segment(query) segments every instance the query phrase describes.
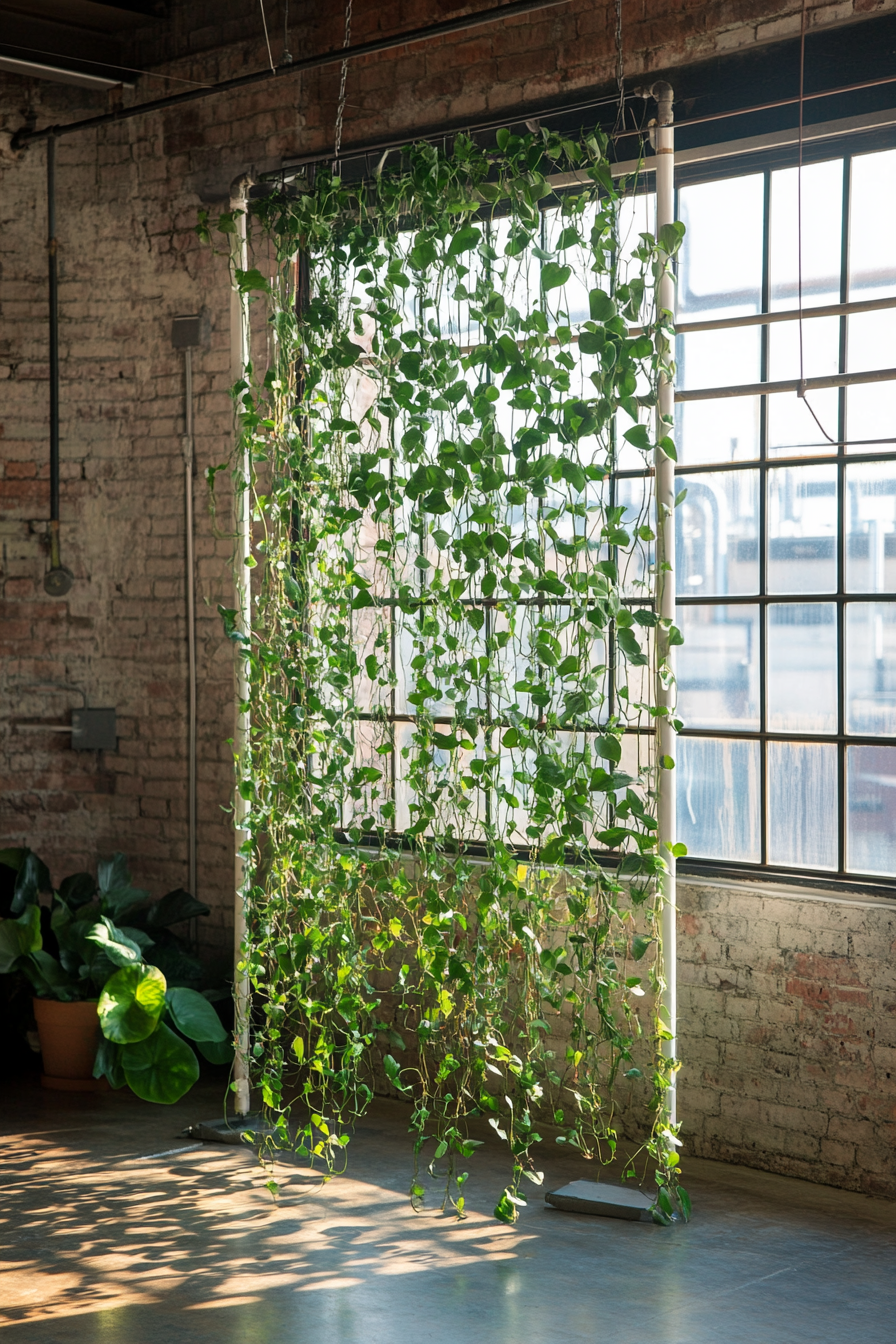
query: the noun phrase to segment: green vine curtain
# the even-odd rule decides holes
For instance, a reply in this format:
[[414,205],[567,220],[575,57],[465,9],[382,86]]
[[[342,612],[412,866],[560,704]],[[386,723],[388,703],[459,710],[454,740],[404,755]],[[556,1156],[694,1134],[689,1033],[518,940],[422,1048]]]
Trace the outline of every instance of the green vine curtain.
[[[425,143],[406,148],[397,167],[354,187],[321,169],[292,192],[275,191],[250,206],[253,268],[234,272],[238,289],[267,306],[270,364],[263,377],[250,370],[235,392],[240,434],[235,486],[251,492],[257,568],[251,632],[225,611],[227,628],[250,672],[251,747],[238,763],[238,787],[249,804],[244,964],[253,992],[252,1071],[279,1145],[338,1167],[351,1124],[378,1090],[407,1098],[415,1156],[412,1200],[422,1203],[431,1177],[462,1216],[467,1163],[486,1119],[509,1150],[508,1183],[495,1215],[512,1222],[538,1169],[539,1130],[603,1162],[617,1155],[620,1110],[635,1112],[626,1172],[653,1164],[660,1221],[688,1211],[665,1099],[676,1063],[663,1057],[662,873],[655,814],[658,762],[653,754],[658,648],[678,639],[675,628],[656,629],[653,499],[629,497],[611,472],[622,454],[674,453],[667,424],[657,426],[656,383],[669,357],[670,315],[655,311],[656,280],[680,244],[681,227],[638,228],[643,207],[614,183],[601,133],[574,140],[501,132],[489,152],[460,136],[449,151]],[[238,227],[231,213],[215,222],[225,235]]]

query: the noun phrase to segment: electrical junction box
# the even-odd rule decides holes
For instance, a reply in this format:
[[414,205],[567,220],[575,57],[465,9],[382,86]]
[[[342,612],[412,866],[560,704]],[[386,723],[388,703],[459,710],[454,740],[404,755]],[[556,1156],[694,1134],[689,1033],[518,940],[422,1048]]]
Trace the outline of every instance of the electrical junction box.
[[71,745],[73,749],[117,751],[116,709],[112,708],[87,708],[72,711]]
[[172,323],[172,345],[174,349],[182,349],[203,348],[207,347],[209,339],[209,324],[207,314],[197,314],[174,316]]

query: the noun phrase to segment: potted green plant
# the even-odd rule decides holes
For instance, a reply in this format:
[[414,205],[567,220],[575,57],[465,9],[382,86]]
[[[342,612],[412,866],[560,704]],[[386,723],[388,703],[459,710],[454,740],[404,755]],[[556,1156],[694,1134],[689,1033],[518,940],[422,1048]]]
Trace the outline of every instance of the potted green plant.
[[127,1085],[144,1100],[171,1104],[185,1094],[200,1075],[194,1046],[207,1058],[219,1064],[233,1057],[228,1035],[208,997],[196,990],[200,967],[170,926],[207,913],[209,908],[181,889],[153,901],[148,892],[132,885],[124,854],[99,862],[96,881],[90,873],[75,873],[53,890],[46,865],[30,849],[0,850],[0,862],[17,873],[8,917],[0,922],[0,973],[21,972],[30,983],[44,1063],[44,1085],[68,1089],[97,1085],[90,1080],[105,1079],[114,1089]]

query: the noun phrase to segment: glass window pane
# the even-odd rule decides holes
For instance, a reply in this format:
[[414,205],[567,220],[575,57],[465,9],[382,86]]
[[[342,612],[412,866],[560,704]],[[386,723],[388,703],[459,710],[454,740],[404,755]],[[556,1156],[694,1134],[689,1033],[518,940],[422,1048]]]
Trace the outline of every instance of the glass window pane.
[[896,294],[896,231],[890,226],[882,227],[882,221],[896,220],[896,149],[853,157],[851,166],[850,257],[849,298],[853,300]]
[[[837,374],[839,368],[840,321],[838,317],[805,318],[802,324],[802,369],[806,378]],[[769,324],[769,381],[800,378],[800,324],[796,320]],[[788,394],[774,394],[778,400]]]
[[[679,198],[679,216],[687,227],[681,253],[678,286],[678,312],[681,317],[698,313],[722,317],[761,311],[764,181],[762,173],[683,187]],[[738,220],[737,265],[733,268],[730,238],[719,224],[725,220]]]
[[896,446],[896,381],[846,388],[846,450],[854,452],[867,452],[883,439],[881,446],[886,452],[886,442],[892,447]]
[[[653,479],[646,477],[628,477],[617,480],[615,502],[624,509],[620,525],[633,535],[640,526],[651,526],[654,520]],[[616,559],[620,569],[620,580],[626,596],[652,596],[652,567],[655,549],[653,543],[647,542],[628,550],[620,549],[617,553]]]
[[[802,292],[804,306],[839,302],[842,237],[843,160],[834,160],[804,166],[802,170]],[[798,205],[798,169],[794,167],[773,172],[771,178],[770,273],[771,291],[771,310],[776,311],[798,307],[798,263],[800,240]]]
[[[769,447],[771,455],[788,456],[812,452],[834,452],[839,433],[839,395],[837,389],[809,392],[807,401],[790,392],[772,394],[768,400],[768,434]],[[840,319],[832,317],[804,320],[802,326],[802,373],[807,378],[837,374],[839,370],[840,342]],[[774,382],[801,377],[799,322],[772,324],[769,328],[769,379]],[[829,443],[826,435],[836,443]]]
[[767,589],[768,593],[823,593],[837,591],[836,535],[837,529],[837,468],[833,465],[770,469],[768,476],[768,508],[767,519],[768,553]]
[[692,856],[755,863],[760,862],[760,749],[757,741],[680,737],[677,743],[677,805],[678,835]]
[[768,790],[768,857],[770,863],[797,867],[836,870],[838,839],[837,810],[837,749],[835,745],[780,742],[769,742],[767,748]]
[[776,393],[768,396],[768,437],[769,457],[812,456],[836,452],[836,442],[839,436],[839,389],[831,388],[809,393],[808,400],[798,397],[795,392]]
[[690,389],[723,387],[737,383],[759,382],[761,377],[761,332],[758,326],[730,330],[698,332],[678,336],[676,342],[676,386],[683,390]]
[[684,645],[676,650],[677,709],[686,726],[692,728],[759,729],[759,606],[746,604],[730,606],[685,606],[678,609],[677,622],[684,636]]
[[[846,430],[851,451],[861,451],[867,446],[863,441],[896,438],[896,380],[847,389]],[[848,318],[847,353],[847,367],[850,372],[889,368],[896,364],[896,310],[856,314]]]
[[846,467],[846,590],[853,592],[896,592],[896,461],[876,463],[856,463]]
[[771,732],[834,733],[837,729],[837,640],[836,609],[833,603],[775,604],[768,606],[767,645],[767,728]]
[[850,871],[896,877],[896,747],[856,746],[846,749],[846,866]]
[[758,535],[758,472],[751,470],[688,475],[680,478],[679,489],[688,491],[676,512],[676,561],[678,593],[683,596],[752,594],[759,592]]
[[896,603],[849,603],[846,609],[845,647],[846,651],[846,728],[849,733],[896,735]]
[[758,459],[760,452],[760,422],[761,398],[749,397],[726,398],[723,402],[710,400],[679,403],[675,410],[676,421],[675,436],[679,462],[683,465],[694,465]]

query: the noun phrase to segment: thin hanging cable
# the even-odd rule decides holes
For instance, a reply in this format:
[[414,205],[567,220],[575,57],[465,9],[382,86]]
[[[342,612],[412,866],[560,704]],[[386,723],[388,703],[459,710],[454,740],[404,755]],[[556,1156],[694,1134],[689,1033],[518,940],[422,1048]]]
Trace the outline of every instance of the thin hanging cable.
[[[195,88],[212,90],[214,86],[202,81],[196,81],[134,67],[128,67],[116,62],[112,69],[136,74],[142,77],[156,79],[167,82],[172,82],[185,84]],[[57,59],[61,53],[30,46],[3,42],[4,49],[15,50]],[[79,65],[85,64],[110,69],[109,62],[93,60],[79,55],[77,59]],[[71,69],[68,73],[78,74],[79,70]]]
[[259,0],[261,14],[270,67],[272,72],[276,72],[276,68],[273,59],[269,36],[264,7],[264,0]]
[[[348,59],[343,59],[341,66],[340,85],[339,90],[335,128],[334,147],[334,170],[339,158],[342,140],[343,123],[346,97],[346,90],[348,66]],[[344,41],[343,48],[350,47],[353,0],[346,0]]]
[[800,372],[797,396],[801,398],[820,431],[829,444],[835,445],[836,441],[825,429],[818,418],[807,397],[804,364],[803,295],[802,253],[803,247],[802,208],[803,151],[804,131],[805,40],[807,0],[802,0],[801,17],[798,120],[797,230],[798,254],[798,311],[799,359]]

